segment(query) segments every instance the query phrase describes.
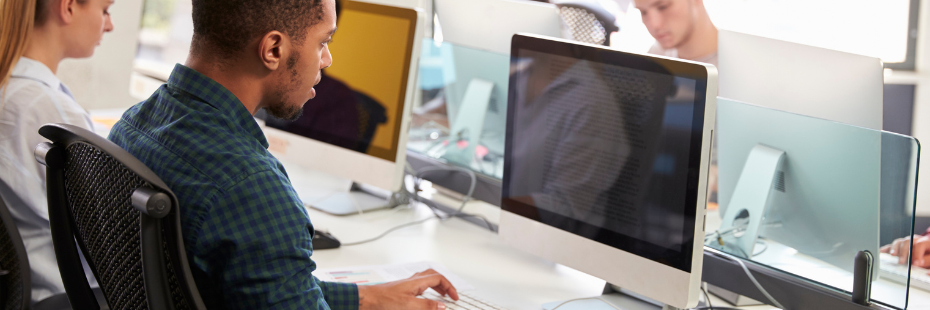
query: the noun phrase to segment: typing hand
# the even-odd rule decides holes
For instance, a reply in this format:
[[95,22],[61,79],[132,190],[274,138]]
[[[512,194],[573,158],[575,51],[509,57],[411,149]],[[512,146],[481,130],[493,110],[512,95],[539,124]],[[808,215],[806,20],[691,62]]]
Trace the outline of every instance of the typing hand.
[[930,267],[930,237],[917,235],[912,236],[914,237],[906,237],[895,240],[892,244],[884,246],[880,249],[881,252],[890,254],[898,257],[899,259],[898,264],[906,264],[909,255],[911,250],[911,243],[913,239],[913,247],[914,255],[911,256],[912,266],[926,268]]
[[386,310],[401,309],[424,310],[440,310],[447,309],[445,305],[437,301],[418,298],[426,289],[431,288],[441,295],[446,295],[455,300],[459,299],[457,291],[447,279],[436,271],[431,269],[418,273],[407,279],[378,285],[364,286],[359,286],[360,310]]

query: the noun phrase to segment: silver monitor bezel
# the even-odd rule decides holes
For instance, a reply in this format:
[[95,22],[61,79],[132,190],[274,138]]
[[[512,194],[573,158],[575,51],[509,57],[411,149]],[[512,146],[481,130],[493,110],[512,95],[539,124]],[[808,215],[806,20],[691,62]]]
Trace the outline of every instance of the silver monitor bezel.
[[[632,55],[698,66],[706,71],[705,110],[704,108],[700,166],[694,220],[690,271],[686,271],[633,254],[525,217],[502,208],[499,235],[506,244],[557,263],[562,264],[605,280],[610,283],[631,290],[662,303],[681,308],[690,308],[697,305],[699,296],[703,257],[704,226],[706,217],[707,183],[711,152],[711,142],[715,121],[717,78],[716,68],[712,65],[651,55],[627,53]],[[608,52],[623,53],[606,47],[542,36],[527,34],[515,35],[564,44],[578,45],[599,49]],[[519,47],[515,41],[511,51],[516,51]]]

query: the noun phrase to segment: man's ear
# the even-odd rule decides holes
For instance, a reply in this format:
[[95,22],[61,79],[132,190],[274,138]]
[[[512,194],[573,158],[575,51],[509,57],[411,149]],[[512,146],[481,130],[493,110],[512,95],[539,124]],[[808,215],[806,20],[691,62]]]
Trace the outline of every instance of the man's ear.
[[270,70],[273,71],[279,67],[284,56],[290,53],[289,46],[290,48],[289,39],[285,35],[278,31],[271,31],[263,36],[259,44],[260,57],[263,65]]
[[57,2],[58,6],[52,5],[50,9],[53,18],[59,20],[65,24],[69,24],[73,21],[74,13],[75,6],[78,5],[77,0],[62,0],[58,1],[52,1]]

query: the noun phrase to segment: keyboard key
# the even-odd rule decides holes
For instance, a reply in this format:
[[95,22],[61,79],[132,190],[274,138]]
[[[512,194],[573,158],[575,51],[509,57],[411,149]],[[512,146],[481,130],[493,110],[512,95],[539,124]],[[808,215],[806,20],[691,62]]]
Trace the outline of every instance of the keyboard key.
[[459,292],[459,301],[455,301],[448,297],[439,295],[438,293],[432,290],[428,290],[419,297],[422,298],[443,302],[447,307],[447,309],[456,310],[506,310],[486,301],[461,292]]

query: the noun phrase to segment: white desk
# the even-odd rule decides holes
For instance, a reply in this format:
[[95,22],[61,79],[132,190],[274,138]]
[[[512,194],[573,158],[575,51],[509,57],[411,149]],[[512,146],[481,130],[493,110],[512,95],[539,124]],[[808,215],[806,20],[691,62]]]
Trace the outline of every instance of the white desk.
[[[753,261],[775,268],[834,287],[848,291],[852,291],[854,275],[850,272],[799,252],[791,248],[771,240],[766,240],[767,248],[762,254],[753,257]],[[899,307],[903,305],[905,286],[886,279],[880,278],[873,282],[871,296],[874,300],[879,300]],[[930,292],[915,288],[911,288],[908,292],[908,309],[930,309]],[[719,228],[721,219],[716,209],[707,213],[707,232],[713,232]]]
[[[364,244],[314,252],[313,257],[319,268],[345,267],[405,263],[424,261],[439,262],[477,288],[469,294],[482,297],[509,309],[539,310],[544,303],[576,298],[599,296],[606,281],[511,248],[498,239],[496,234],[484,228],[460,219],[451,219],[444,222],[432,220],[419,225],[400,229],[379,240]],[[433,216],[425,205],[394,210],[384,210],[349,216],[335,216],[308,208],[312,222],[316,229],[329,231],[344,243],[368,239],[398,225]],[[314,181],[313,172],[288,163],[283,163],[297,190],[320,191],[320,189],[301,189],[314,184],[321,184]],[[465,212],[482,214],[496,224],[500,213],[499,208],[479,201],[472,201],[465,207]],[[625,310],[653,309],[657,308],[635,300],[623,300]],[[433,195],[433,200],[446,205],[456,206],[457,202],[445,196]],[[773,309],[766,306],[745,308],[754,310]],[[723,301],[714,299],[715,305],[724,305]]]

